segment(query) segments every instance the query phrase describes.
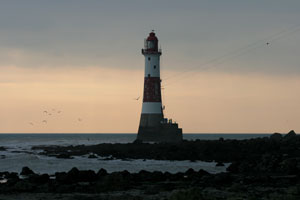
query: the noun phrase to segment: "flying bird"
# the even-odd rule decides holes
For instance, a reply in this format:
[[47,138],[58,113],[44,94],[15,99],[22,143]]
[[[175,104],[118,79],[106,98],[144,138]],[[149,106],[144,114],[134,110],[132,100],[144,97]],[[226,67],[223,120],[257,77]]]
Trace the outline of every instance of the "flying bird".
[[78,118],[78,121],[81,122],[83,120],[80,118]]
[[52,115],[50,112],[48,115]]
[[34,125],[32,122],[28,123],[32,126]]
[[42,112],[45,114],[49,113],[45,110],[45,111]]
[[266,45],[269,45],[271,43],[267,42]]
[[61,113],[60,109],[58,112],[57,110],[57,113]]
[[42,123],[47,123],[47,120],[43,120]]

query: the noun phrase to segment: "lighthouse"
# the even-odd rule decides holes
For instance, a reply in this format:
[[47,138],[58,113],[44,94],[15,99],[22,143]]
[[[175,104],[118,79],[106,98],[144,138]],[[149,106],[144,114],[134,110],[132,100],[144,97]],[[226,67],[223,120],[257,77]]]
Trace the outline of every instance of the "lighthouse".
[[149,35],[144,42],[144,47],[141,51],[145,58],[144,88],[142,110],[141,114],[139,127],[138,131],[137,140],[145,142],[180,142],[182,139],[182,129],[178,128],[178,124],[171,121],[171,119],[164,118],[162,102],[161,93],[160,63],[160,57],[162,53],[161,49],[158,48],[158,39],[153,30]]

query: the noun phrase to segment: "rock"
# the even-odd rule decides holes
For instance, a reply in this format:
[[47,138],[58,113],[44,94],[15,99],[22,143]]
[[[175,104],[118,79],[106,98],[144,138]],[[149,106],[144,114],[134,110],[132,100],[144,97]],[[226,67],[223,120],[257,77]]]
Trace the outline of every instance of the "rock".
[[79,171],[77,179],[77,182],[93,182],[97,180],[97,177],[95,172],[91,170],[82,170],[80,171]]
[[6,148],[1,146],[0,147],[0,151],[6,151]]
[[112,191],[129,189],[131,186],[131,182],[129,178],[129,177],[124,176],[123,177],[122,172],[114,172],[104,177],[103,178],[102,180],[97,182],[97,189],[101,191]]
[[56,172],[55,175],[56,181],[63,183],[70,183],[68,179],[67,178],[67,173],[65,172]]
[[38,184],[42,184],[47,183],[50,179],[48,174],[43,174],[41,175],[35,174],[31,175],[30,175],[28,179],[31,183]]
[[228,173],[220,173],[215,175],[214,174],[213,181],[213,185],[220,185],[224,186],[223,185],[231,183],[233,180],[230,174]]
[[275,133],[271,135],[270,138],[271,140],[280,141],[282,139],[282,135],[279,133]]
[[5,177],[10,174],[8,171],[3,171],[5,172],[0,172],[0,177]]
[[153,173],[152,171],[151,178],[153,182],[156,182],[165,180],[164,174],[162,172],[158,171],[154,171]]
[[16,191],[21,192],[31,192],[35,189],[36,185],[31,183],[30,182],[26,180],[23,180],[21,181],[16,182],[15,186],[14,184],[14,189],[15,193]]
[[225,166],[224,163],[220,162],[219,161],[216,165],[216,167],[220,167]]
[[94,154],[91,154],[87,157],[93,159],[98,157]]
[[132,143],[135,144],[142,144],[143,143],[142,140],[137,139]]
[[186,176],[192,176],[196,173],[194,169],[190,168],[184,173]]
[[107,175],[108,174],[106,170],[102,168],[97,172],[97,177],[100,178],[101,178]]
[[30,175],[35,174],[29,167],[25,166],[26,167],[23,167],[21,172],[20,175],[25,175],[26,176]]
[[299,173],[299,168],[298,170],[297,166],[300,161],[294,158],[289,158],[291,159],[286,159],[280,163],[280,167],[282,171],[283,174],[286,174],[291,175]]
[[239,171],[239,169],[240,163],[238,162],[234,162],[232,163],[228,166],[226,170],[229,172],[236,173],[240,172]]
[[73,156],[72,158],[70,154],[62,153],[64,154],[60,154],[56,156],[56,158],[63,159],[73,159]]
[[291,130],[289,133],[284,136],[284,139],[292,139],[296,137],[296,134],[294,130]]
[[142,180],[147,181],[151,181],[151,177],[152,173],[145,170],[141,170],[138,174],[137,172],[137,177],[140,182]]
[[68,173],[67,171],[67,175],[71,176],[75,178],[77,178],[79,173],[79,170],[75,167],[73,167]]
[[209,175],[211,174],[206,171],[202,169],[201,169],[197,172],[198,176],[202,176]]
[[62,174],[60,178],[59,179],[63,182],[71,183],[80,182],[92,182],[97,180],[97,176],[95,172],[91,170],[79,170],[75,167],[70,170],[70,171],[65,174]]
[[5,174],[5,178],[10,179],[17,179],[18,181],[19,178],[18,173],[12,172],[13,173],[6,172],[8,173],[4,172]]

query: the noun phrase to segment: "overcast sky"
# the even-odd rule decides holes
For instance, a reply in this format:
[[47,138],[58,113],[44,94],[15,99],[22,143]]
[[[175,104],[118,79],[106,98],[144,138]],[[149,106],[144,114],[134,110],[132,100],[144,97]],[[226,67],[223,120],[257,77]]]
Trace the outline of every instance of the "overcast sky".
[[[299,81],[300,75],[300,0],[254,0],[250,1],[230,0],[145,1],[141,0],[114,1],[76,0],[18,0],[2,0],[0,4],[0,87],[2,101],[0,107],[0,132],[137,132],[142,102],[136,102],[132,99],[142,95],[144,62],[140,50],[143,46],[143,40],[153,28],[156,33],[163,51],[161,63],[163,84],[165,85],[164,100],[167,109],[166,113],[178,121],[184,132],[258,132],[287,131],[292,128],[300,131]],[[55,108],[67,111],[58,118],[47,116],[48,124],[40,123],[47,118],[41,111]],[[78,124],[77,117],[87,119]],[[120,126],[115,126],[116,120]]]

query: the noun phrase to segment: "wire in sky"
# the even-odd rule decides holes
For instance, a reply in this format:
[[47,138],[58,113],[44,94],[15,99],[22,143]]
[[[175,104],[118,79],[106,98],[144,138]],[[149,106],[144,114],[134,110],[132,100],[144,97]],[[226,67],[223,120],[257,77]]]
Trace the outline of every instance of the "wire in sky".
[[[300,30],[300,24],[295,26],[285,29],[277,33],[249,44],[245,46],[225,54],[219,57],[217,57],[203,64],[196,67],[191,68],[182,72],[179,72],[176,74],[165,78],[164,81],[167,80],[174,79],[174,80],[163,85],[163,87],[169,85],[173,84],[180,80],[184,79],[195,74],[195,73],[191,74],[189,73],[199,70],[206,70],[219,65],[229,60],[231,60],[243,55],[249,52],[271,43],[272,42],[274,42],[283,38],[287,35],[289,35],[296,32]],[[212,66],[210,65],[213,64]]]

